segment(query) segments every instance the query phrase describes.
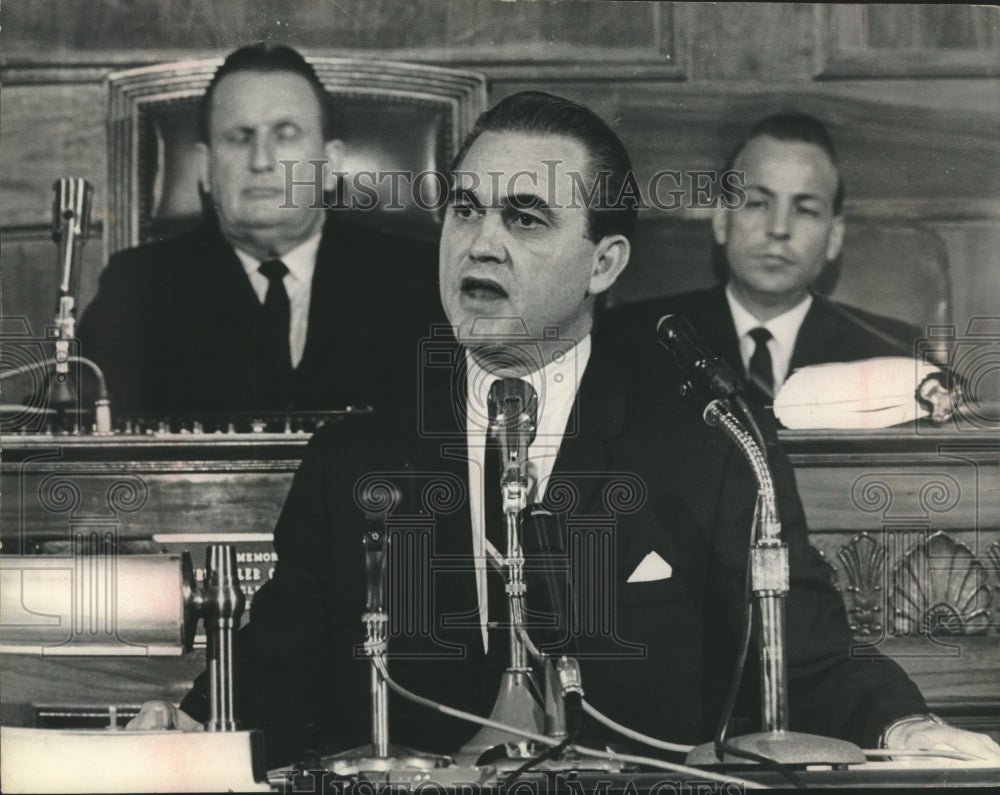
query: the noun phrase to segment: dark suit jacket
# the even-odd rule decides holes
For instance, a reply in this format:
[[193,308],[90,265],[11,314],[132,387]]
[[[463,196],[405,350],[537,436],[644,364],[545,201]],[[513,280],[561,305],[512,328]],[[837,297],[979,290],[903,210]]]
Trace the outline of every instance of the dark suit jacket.
[[[394,605],[389,667],[394,678],[420,694],[486,715],[493,703],[500,671],[482,651],[471,557],[463,388],[462,354],[443,343],[426,362],[419,410],[392,417],[359,416],[317,432],[296,476],[275,532],[276,576],[255,594],[250,624],[240,635],[239,703],[245,723],[265,730],[269,765],[298,759],[306,747],[326,752],[369,743],[367,664],[355,649],[362,639],[365,573],[360,536],[370,520],[381,526],[377,496],[394,490],[402,499],[387,517],[394,537],[389,604]],[[684,403],[666,388],[666,357],[656,355],[643,370],[622,370],[619,353],[597,338],[545,497],[567,536],[578,628],[567,644],[580,657],[586,697],[613,718],[664,739],[695,743],[711,738],[736,658],[748,546],[756,489],[749,468],[727,440],[700,421],[700,406]],[[784,536],[790,547],[793,589],[786,602],[793,728],[852,739],[871,747],[881,729],[895,718],[926,709],[918,691],[894,663],[883,658],[848,659],[850,637],[841,599],[806,537],[804,518],[787,459],[774,453]],[[392,742],[440,752],[454,751],[477,729],[391,696]],[[672,577],[650,582],[627,583],[630,574],[653,551],[672,567]],[[743,712],[758,720],[758,680],[752,653],[744,685]],[[204,677],[181,705],[193,717],[207,717]],[[394,484],[387,492],[371,487],[380,480]]]
[[[254,334],[261,315],[260,304],[236,254],[214,224],[206,224],[177,237],[127,250],[113,256],[101,277],[99,292],[82,317],[79,329],[83,355],[93,358],[105,371],[114,409],[130,413],[266,410],[287,408],[283,401],[269,394],[272,376],[256,367]],[[442,320],[436,280],[436,246],[384,235],[354,225],[331,212],[324,228],[313,277],[306,346],[290,387],[290,401],[296,409],[339,409],[349,404],[366,405],[397,392],[388,375],[397,378],[401,365],[411,365],[418,340],[427,334],[431,324]]]
[[[815,295],[797,336],[788,372],[813,364],[854,361],[883,356],[913,356],[915,342],[920,336],[920,330],[901,321],[873,314]],[[602,319],[610,330],[625,343],[646,337],[654,337],[658,321],[664,314],[684,315],[709,346],[745,377],[737,334],[725,294],[725,287],[721,286],[657,298],[616,307]]]

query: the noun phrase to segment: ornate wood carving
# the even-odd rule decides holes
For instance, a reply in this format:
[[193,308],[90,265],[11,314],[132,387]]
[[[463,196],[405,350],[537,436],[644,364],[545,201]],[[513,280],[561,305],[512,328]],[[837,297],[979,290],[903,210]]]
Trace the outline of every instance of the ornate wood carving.
[[844,568],[847,576],[845,603],[850,620],[851,631],[858,636],[882,635],[885,598],[884,580],[885,576],[885,548],[867,533],[861,533],[855,537],[839,551],[837,556]]
[[984,566],[965,545],[957,542],[949,535],[939,532],[912,548],[895,568],[890,603],[892,611],[894,635],[932,634],[953,635],[984,634],[989,626],[989,606],[992,598]]

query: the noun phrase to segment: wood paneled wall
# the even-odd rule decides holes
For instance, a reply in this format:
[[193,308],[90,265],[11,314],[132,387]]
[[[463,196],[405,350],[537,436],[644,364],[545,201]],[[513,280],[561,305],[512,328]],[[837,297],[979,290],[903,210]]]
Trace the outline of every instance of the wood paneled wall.
[[[188,0],[67,4],[50,0],[7,0],[3,7],[0,196],[4,317],[24,316],[35,335],[50,321],[55,293],[55,249],[48,239],[52,181],[64,175],[84,176],[96,185],[96,218],[102,225],[115,222],[103,216],[106,141],[103,78],[110,71],[140,64],[219,53],[256,39],[284,40],[314,54],[366,54],[475,68],[489,76],[491,101],[528,87],[549,89],[589,104],[616,126],[632,152],[640,178],[662,169],[714,169],[756,116],[781,109],[801,108],[827,121],[840,151],[851,218],[908,219],[931,227],[945,241],[952,273],[955,321],[961,333],[970,317],[996,313],[1000,223],[1000,8],[829,6],[817,4],[528,3],[420,1]],[[79,303],[84,306],[93,294],[102,261],[101,243],[89,242]],[[702,217],[697,211],[671,212],[644,210],[639,234],[669,215],[671,220]]]

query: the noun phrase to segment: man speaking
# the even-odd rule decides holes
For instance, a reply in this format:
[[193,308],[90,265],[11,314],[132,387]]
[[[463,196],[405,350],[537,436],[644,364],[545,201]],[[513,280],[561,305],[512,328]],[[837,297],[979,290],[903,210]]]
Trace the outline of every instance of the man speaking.
[[[387,650],[391,676],[407,690],[485,716],[494,704],[506,658],[506,601],[487,560],[509,554],[504,537],[491,534],[501,482],[490,475],[484,407],[497,382],[537,396],[536,435],[528,444],[529,500],[556,519],[573,567],[572,629],[562,639],[579,659],[587,700],[614,720],[654,737],[692,744],[709,740],[718,722],[737,660],[757,485],[748,465],[724,436],[702,423],[699,410],[667,387],[672,364],[649,329],[645,368],[627,368],[620,347],[594,324],[594,304],[628,265],[635,209],[617,198],[632,165],[621,141],[592,110],[543,92],[520,92],[482,114],[456,160],[452,195],[443,228],[439,264],[441,298],[456,340],[439,340],[422,363],[420,403],[406,411],[325,427],[314,436],[275,528],[276,573],[256,594],[251,619],[239,642],[238,699],[242,721],[265,732],[270,764],[295,761],[309,748],[326,755],[368,743],[369,664],[360,653],[367,570],[361,540],[372,521],[398,531],[389,567],[390,603],[398,605]],[[917,689],[895,662],[876,653],[854,660],[843,602],[807,538],[804,516],[787,458],[773,454],[778,505],[791,565],[787,612],[790,728],[875,746],[883,731],[890,747],[950,747],[989,757],[1000,752],[989,739],[943,725],[929,715]],[[392,743],[449,754],[468,741],[477,727],[391,694],[389,706]],[[162,704],[145,708],[132,728],[189,724],[208,715],[207,681],[203,676],[178,710]],[[372,476],[391,484],[400,501],[383,517],[363,498]],[[739,710],[759,725],[757,677],[748,673]],[[581,182],[602,184],[588,207],[574,191]]]

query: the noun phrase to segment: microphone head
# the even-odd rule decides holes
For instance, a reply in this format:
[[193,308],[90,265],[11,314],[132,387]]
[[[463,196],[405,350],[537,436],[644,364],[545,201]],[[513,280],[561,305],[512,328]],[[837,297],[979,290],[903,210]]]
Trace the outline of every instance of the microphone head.
[[53,227],[52,231],[54,242],[61,242],[66,234],[78,240],[85,240],[89,236],[93,189],[92,184],[81,178],[62,178],[53,183],[54,198],[53,205]]
[[705,343],[687,318],[679,315],[664,315],[658,322],[656,331],[660,343],[671,352],[678,366],[688,381],[688,386],[681,391],[693,391],[713,399],[730,397],[743,390],[739,378],[729,365]]
[[521,378],[505,378],[496,380],[490,387],[488,398],[488,409],[491,433],[498,433],[502,435],[520,430],[527,434],[527,445],[533,443],[537,431],[538,400],[536,391],[531,384]]
[[664,315],[657,323],[656,333],[662,345],[673,352],[682,344],[685,337],[689,339],[697,334],[688,319],[681,315]]

